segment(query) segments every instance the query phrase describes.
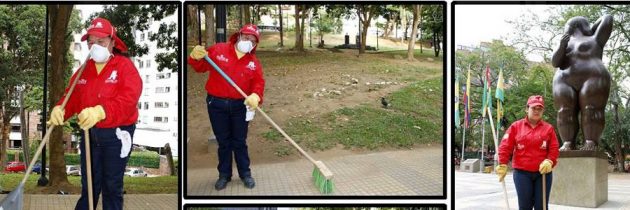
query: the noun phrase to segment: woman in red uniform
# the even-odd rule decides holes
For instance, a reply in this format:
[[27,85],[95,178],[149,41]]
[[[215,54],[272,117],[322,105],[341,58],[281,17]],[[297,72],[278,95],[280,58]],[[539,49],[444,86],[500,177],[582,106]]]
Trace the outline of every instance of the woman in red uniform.
[[[246,118],[246,105],[253,110],[262,102],[265,83],[260,62],[255,55],[257,45],[260,40],[260,35],[256,26],[252,24],[247,24],[231,36],[227,43],[218,43],[206,49],[201,46],[195,46],[189,57],[188,62],[195,71],[199,73],[210,72],[205,87],[208,95],[206,101],[208,111],[213,131],[218,143],[218,151],[219,163],[217,168],[219,172],[219,178],[215,184],[215,190],[223,190],[231,180],[232,174],[232,154],[234,154],[239,176],[247,188],[253,188],[255,184],[250,168],[250,161],[246,142],[248,127],[248,122]],[[216,63],[249,97],[244,98],[204,59],[206,55]]]
[[[103,18],[95,18],[81,41],[87,40],[91,59],[86,63],[83,71],[64,110],[60,105],[67,95],[68,88],[51,113],[51,124],[62,125],[64,121],[77,113],[81,129],[89,129],[91,154],[94,204],[94,210],[98,202],[99,194],[102,193],[104,210],[117,209],[123,209],[123,177],[130,153],[130,148],[138,114],[137,104],[142,90],[142,82],[138,72],[132,61],[126,56],[127,46],[116,35],[116,31],[109,21]],[[86,161],[85,153],[81,152],[81,171],[82,192],[75,209],[88,209]],[[83,134],[80,146],[81,151],[85,150]],[[76,79],[78,70],[69,81],[71,85]]]
[[[500,182],[506,177],[508,160],[512,155],[512,168],[514,168],[513,177],[517,193],[519,206],[520,210],[542,209],[542,205],[548,205],[552,182],[552,169],[557,163],[557,159],[559,155],[559,145],[555,131],[552,125],[542,120],[544,109],[544,102],[541,95],[529,96],[526,108],[527,116],[523,119],[514,122],[508,129],[502,139],[499,149],[499,165],[496,169],[496,172],[499,176]],[[545,176],[546,182],[546,199],[547,203],[542,204],[542,176]]]

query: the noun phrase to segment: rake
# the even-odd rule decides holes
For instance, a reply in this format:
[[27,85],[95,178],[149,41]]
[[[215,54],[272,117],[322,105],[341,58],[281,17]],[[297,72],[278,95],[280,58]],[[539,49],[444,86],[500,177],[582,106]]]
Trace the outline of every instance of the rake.
[[[332,180],[333,176],[332,172],[328,168],[323,162],[315,160],[294,141],[291,137],[286,134],[287,133],[275,123],[260,107],[256,107],[256,108],[272,126],[282,134],[296,149],[314,165],[314,168],[312,174],[314,183],[320,192],[324,194],[329,194],[333,192],[334,185]],[[217,72],[232,86],[244,97],[248,97],[220,68],[206,55],[204,58],[208,63],[212,65]]]

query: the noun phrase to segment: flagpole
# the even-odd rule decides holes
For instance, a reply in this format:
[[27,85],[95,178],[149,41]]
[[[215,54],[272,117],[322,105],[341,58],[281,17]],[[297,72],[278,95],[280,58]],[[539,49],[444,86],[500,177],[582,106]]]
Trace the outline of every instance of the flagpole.
[[[485,164],[484,163],[484,154],[485,130],[485,117],[482,117],[482,139],[481,152],[481,156],[480,169],[481,173],[483,173]],[[484,109],[484,113],[485,111],[487,109]]]
[[465,145],[465,139],[466,131],[466,127],[465,125],[463,129],[462,142],[462,155],[460,159],[460,166],[464,159]]

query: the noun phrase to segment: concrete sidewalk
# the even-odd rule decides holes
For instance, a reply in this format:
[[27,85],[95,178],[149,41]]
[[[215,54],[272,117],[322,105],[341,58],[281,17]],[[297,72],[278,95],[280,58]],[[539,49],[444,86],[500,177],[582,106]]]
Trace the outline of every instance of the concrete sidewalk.
[[[502,187],[496,174],[469,173],[455,171],[455,209],[470,210],[488,210],[505,209],[505,201]],[[630,209],[630,174],[609,174],[608,181],[608,201],[597,208],[609,210],[616,209]],[[510,209],[518,209],[518,201],[511,172],[505,179]],[[592,208],[584,208],[549,204],[549,209],[558,210],[586,210]]]
[[[124,197],[124,209],[143,210],[167,210],[178,209],[178,198],[177,194],[126,194]],[[63,210],[74,209],[75,206],[80,196],[78,195],[59,195],[37,194],[24,194],[24,210]],[[101,199],[99,199],[98,210],[102,210],[102,204]],[[7,195],[5,194],[0,195],[0,201]]]
[[[321,159],[334,174],[333,182],[335,186],[333,195],[404,195],[439,196],[443,195],[444,186],[443,179],[443,151],[440,147],[407,150],[382,152]],[[218,176],[217,168],[191,169],[187,170],[186,177],[188,181],[187,195],[194,196],[223,195],[321,195],[314,185],[311,174],[314,166],[306,160],[302,159],[295,161],[282,163],[251,165],[252,174],[256,181],[255,189],[246,189],[239,178],[235,166],[232,180],[226,189],[219,191],[214,190],[214,184]]]

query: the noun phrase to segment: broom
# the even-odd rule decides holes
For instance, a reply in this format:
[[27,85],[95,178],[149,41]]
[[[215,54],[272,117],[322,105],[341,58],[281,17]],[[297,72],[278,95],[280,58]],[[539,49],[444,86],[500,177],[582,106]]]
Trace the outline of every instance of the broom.
[[[329,194],[333,192],[334,185],[332,180],[333,176],[332,172],[326,166],[323,162],[315,160],[305,151],[272,120],[260,107],[255,107],[264,117],[268,121],[272,124],[274,128],[280,132],[294,147],[314,165],[314,168],[312,174],[316,186],[321,193],[325,194]],[[216,65],[207,55],[204,58],[208,63],[212,65],[217,72],[246,99],[247,95]]]
[[[47,127],[47,131],[42,139],[42,141],[36,151],[36,152],[30,162],[23,178],[15,190],[10,193],[7,197],[0,202],[0,208],[9,207],[8,209],[22,209],[23,205],[22,196],[24,189],[25,184],[28,179],[29,175],[31,174],[36,161],[38,160],[43,150],[43,147],[47,144],[49,140],[53,130],[57,126],[51,125]],[[61,105],[61,108],[64,109],[70,97],[73,92],[78,80],[83,72],[85,65],[90,58],[89,55],[79,70],[75,79],[72,83],[68,92]],[[89,199],[90,202],[89,209],[92,209],[92,205],[93,201],[91,196]],[[91,180],[88,180],[88,186],[91,186]]]
[[[488,107],[483,111],[488,113],[492,132],[493,136],[495,149],[496,153],[498,152],[498,140],[497,133],[495,133],[495,129],[491,111],[490,111]],[[505,184],[505,180],[504,179],[501,183],[502,185],[506,209],[510,209],[509,204],[506,186]]]

